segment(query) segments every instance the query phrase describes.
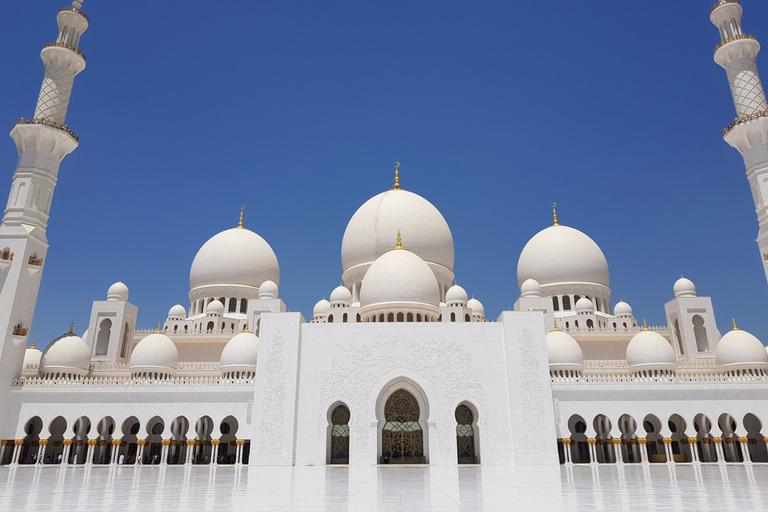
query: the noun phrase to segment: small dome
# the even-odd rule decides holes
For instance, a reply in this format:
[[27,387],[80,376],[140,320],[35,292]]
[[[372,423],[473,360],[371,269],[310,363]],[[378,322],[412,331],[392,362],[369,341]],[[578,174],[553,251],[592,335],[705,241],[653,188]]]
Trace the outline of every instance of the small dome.
[[530,277],[534,278],[542,285],[583,283],[609,286],[609,269],[604,255],[598,245],[587,235],[573,228],[561,225],[553,225],[541,231],[531,238],[522,251],[518,263],[517,273],[519,287]]
[[107,298],[108,301],[127,301],[129,296],[129,291],[127,286],[123,283],[119,281],[120,282],[115,283],[108,289]]
[[427,264],[416,254],[407,250],[399,248],[390,251],[379,257],[368,270],[363,280],[361,290],[361,305],[364,309],[369,306],[380,304],[412,304],[427,305],[437,308],[440,301],[440,296],[438,284],[434,274]]
[[218,300],[212,300],[207,306],[205,311],[207,315],[220,316],[224,314],[225,308],[222,302]]
[[149,372],[158,372],[175,374],[178,364],[178,351],[173,341],[167,336],[161,333],[153,333],[141,340],[136,346],[131,353],[129,366],[132,373]]
[[247,229],[238,227],[221,232],[209,239],[196,254],[190,270],[190,288],[193,289],[204,286],[235,285],[258,287],[267,280],[271,280],[279,284],[279,267],[277,257],[268,243],[259,235]]
[[246,331],[235,335],[225,346],[222,352],[221,359],[221,367],[222,373],[234,371],[255,371],[257,362],[259,338],[254,334]]
[[577,301],[575,306],[576,312],[584,314],[589,313],[594,313],[594,305],[591,300],[585,297],[582,297]]
[[531,278],[527,278],[520,287],[521,295],[523,297],[542,297],[541,286],[537,280]]
[[445,302],[448,305],[452,305],[457,304],[465,307],[468,301],[468,296],[465,290],[459,285],[455,284],[448,289],[446,293]]
[[467,307],[471,309],[473,315],[478,317],[484,318],[484,307],[480,301],[473,297],[467,302]]
[[648,330],[643,330],[634,336],[628,345],[626,351],[626,358],[629,369],[635,372],[647,370],[661,370],[674,371],[677,366],[677,358],[674,350],[670,343],[658,333]]
[[342,285],[340,285],[334,289],[330,296],[330,303],[332,307],[349,306],[352,299],[352,295],[349,289]]
[[614,310],[614,315],[618,317],[623,316],[632,317],[633,313],[631,306],[627,303],[622,300],[615,305]]
[[258,299],[278,299],[278,286],[273,280],[268,280],[263,282],[259,288]]
[[57,338],[51,342],[42,354],[40,363],[41,367],[41,372],[45,374],[56,373],[73,373],[79,375],[86,375],[90,368],[90,351],[85,341],[74,333],[70,332]]
[[674,291],[675,297],[696,297],[696,288],[693,282],[686,278],[682,277],[678,279],[674,285]]
[[720,340],[716,348],[716,357],[718,365],[725,370],[754,369],[768,369],[768,353],[760,341],[754,336],[747,332],[736,328],[725,334]]
[[331,305],[329,301],[324,298],[317,302],[313,309],[313,317],[326,314]]
[[39,368],[41,361],[42,353],[39,349],[35,348],[33,343],[33,346],[26,349],[25,352],[22,367],[22,374],[26,374],[25,373],[33,375],[38,373],[37,369],[29,371],[26,368],[30,365],[34,365]]
[[168,313],[168,320],[174,320],[172,319],[181,320],[186,319],[186,311],[184,307],[179,304],[177,304],[170,309]]
[[570,370],[583,371],[583,352],[581,348],[574,338],[568,334],[558,330],[554,330],[546,335],[546,344],[550,370]]

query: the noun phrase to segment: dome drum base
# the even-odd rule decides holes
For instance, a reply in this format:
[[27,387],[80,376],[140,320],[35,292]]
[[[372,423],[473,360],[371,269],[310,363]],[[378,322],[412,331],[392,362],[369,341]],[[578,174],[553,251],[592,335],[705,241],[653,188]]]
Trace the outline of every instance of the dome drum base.
[[[380,322],[381,315],[385,316],[383,322],[400,322],[417,323],[417,315],[421,315],[422,322],[437,322],[440,316],[441,312],[439,308],[428,304],[412,303],[405,302],[399,303],[393,302],[391,303],[379,303],[365,307],[360,310],[360,316],[363,322]],[[408,321],[408,314],[412,315],[412,321]],[[389,314],[393,314],[393,320],[389,320]],[[398,315],[402,315],[402,320],[398,320]]]

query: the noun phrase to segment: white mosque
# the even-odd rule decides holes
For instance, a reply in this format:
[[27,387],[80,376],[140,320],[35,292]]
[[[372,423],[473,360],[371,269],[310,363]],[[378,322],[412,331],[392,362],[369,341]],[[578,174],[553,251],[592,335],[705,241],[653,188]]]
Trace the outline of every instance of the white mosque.
[[[171,306],[166,321],[153,330],[136,330],[139,308],[129,301],[129,288],[119,281],[108,288],[105,299],[93,301],[88,329],[81,336],[70,330],[39,351],[28,338],[46,255],[46,226],[60,162],[78,146],[78,137],[64,124],[74,79],[86,66],[79,42],[89,23],[79,0],[58,12],[59,39],[42,49],[45,75],[34,117],[19,120],[10,132],[20,154],[0,232],[0,464],[169,465],[211,464],[292,465],[462,464],[509,465],[699,463],[768,463],[768,400],[768,352],[757,338],[733,325],[721,336],[710,297],[699,296],[694,283],[683,277],[671,284],[665,326],[647,327],[626,302],[612,303],[608,263],[597,243],[580,230],[560,224],[555,210],[552,223],[530,239],[520,256],[517,271],[520,294],[513,310],[487,316],[481,302],[455,283],[453,238],[444,217],[428,200],[401,186],[396,168],[393,187],[364,202],[348,222],[342,244],[342,284],[316,304],[311,320],[289,311],[279,295],[280,269],[276,253],[244,220],[207,240],[191,262],[189,304]],[[755,63],[760,44],[741,30],[742,7],[736,0],[721,0],[709,13],[721,36],[714,58],[727,72],[738,116],[723,135],[743,155],[760,222],[759,249],[768,274],[768,107]]]

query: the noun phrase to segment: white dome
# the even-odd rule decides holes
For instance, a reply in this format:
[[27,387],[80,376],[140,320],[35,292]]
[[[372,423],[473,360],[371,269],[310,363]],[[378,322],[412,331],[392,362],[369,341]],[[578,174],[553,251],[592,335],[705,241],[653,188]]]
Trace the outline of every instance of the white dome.
[[208,315],[220,316],[223,315],[225,308],[222,302],[218,300],[212,300],[206,307],[205,313]]
[[722,336],[716,348],[716,357],[718,366],[726,370],[751,369],[764,369],[768,368],[768,354],[765,348],[757,338],[748,332],[738,329],[734,329]]
[[585,297],[581,297],[576,303],[575,307],[577,313],[594,313],[594,305],[592,301]]
[[349,221],[342,240],[342,265],[345,272],[349,269],[358,265],[371,264],[391,249],[398,230],[407,235],[406,242],[408,249],[427,262],[441,265],[452,271],[454,263],[454,247],[451,232],[445,220],[438,210],[428,201],[416,194],[400,189],[392,189],[371,198],[360,207]]
[[317,302],[313,309],[313,316],[323,315],[327,313],[328,309],[330,309],[330,302],[324,298]]
[[403,249],[395,249],[388,252],[378,258],[368,270],[363,280],[360,296],[362,308],[378,304],[419,304],[437,307],[440,302],[439,288],[435,276],[427,264],[417,255],[409,250]]
[[342,285],[340,285],[333,290],[330,296],[330,304],[333,306],[349,306],[352,299],[352,295],[348,288]]
[[555,329],[546,335],[546,344],[550,370],[570,370],[583,371],[583,352],[579,345],[573,337],[566,333]]
[[255,371],[257,362],[258,350],[258,338],[255,334],[246,331],[235,335],[225,346],[222,352],[221,359],[221,366],[222,372],[233,371]]
[[681,276],[681,278],[677,280],[674,286],[674,293],[676,297],[696,297],[696,288],[693,282],[690,280]]
[[275,282],[271,280],[267,280],[260,285],[259,290],[258,299],[277,299],[279,290],[278,286]]
[[178,364],[178,351],[173,341],[167,336],[161,333],[153,333],[141,340],[136,346],[131,354],[129,367],[133,373],[162,371],[164,373],[171,373],[175,374]]
[[[33,346],[26,349],[25,352],[22,367],[22,373],[27,372],[27,365],[37,365],[39,366],[41,362],[42,352],[38,349]],[[37,373],[37,371],[33,371],[30,373]]]
[[627,316],[631,317],[633,313],[631,306],[627,302],[621,301],[615,305],[614,310],[614,316]]
[[114,283],[108,290],[107,297],[107,301],[127,301],[129,296],[129,292],[128,288],[125,284],[121,282]]
[[40,364],[42,373],[74,373],[80,375],[84,375],[88,373],[90,366],[90,352],[85,341],[70,331],[51,342],[42,354]]
[[206,286],[227,285],[243,285],[257,288],[268,279],[279,284],[279,265],[275,254],[267,242],[257,234],[245,228],[234,228],[219,233],[207,241],[198,252],[192,264],[190,275],[190,289]]
[[521,295],[523,297],[541,297],[541,286],[539,282],[531,278],[527,278],[520,287]]
[[648,330],[643,330],[634,336],[628,345],[626,351],[626,359],[630,370],[637,372],[645,370],[669,370],[674,371],[677,366],[677,358],[674,350],[670,343],[658,333]]
[[186,319],[186,311],[184,307],[179,304],[177,304],[170,309],[168,313],[168,319]]
[[590,237],[575,229],[561,225],[553,225],[541,231],[528,241],[519,258],[517,272],[519,287],[530,277],[536,280],[542,286],[565,283],[585,283],[609,286],[609,273],[607,261],[600,248]]
[[455,284],[448,289],[446,293],[445,299],[445,303],[449,305],[455,304],[466,305],[468,301],[468,296],[465,290],[459,285]]
[[484,307],[480,301],[473,297],[467,302],[467,307],[471,309],[473,314],[477,316],[484,317]]

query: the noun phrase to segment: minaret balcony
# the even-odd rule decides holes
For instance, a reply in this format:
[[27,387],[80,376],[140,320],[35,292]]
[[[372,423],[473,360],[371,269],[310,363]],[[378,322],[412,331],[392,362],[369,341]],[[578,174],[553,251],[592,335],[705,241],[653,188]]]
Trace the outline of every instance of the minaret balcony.
[[719,1],[712,6],[709,12],[710,14],[716,9],[722,5],[727,4],[740,4],[740,0],[722,0],[724,1]]
[[736,119],[726,127],[723,131],[724,136],[728,134],[734,127],[740,124],[748,122],[763,117],[768,117],[768,111],[764,110]]
[[73,12],[78,14],[83,17],[87,21],[89,21],[89,18],[86,13],[71,6],[65,6],[60,9],[59,12]]
[[62,125],[44,118],[21,118],[16,122],[14,126],[21,124],[32,124],[43,125],[51,127],[65,132],[73,138],[77,142],[79,142],[79,137],[66,125]]
[[43,263],[43,259],[42,258],[38,258],[32,255],[29,259],[28,264],[31,265],[40,267]]
[[739,40],[747,39],[757,41],[756,37],[752,35],[746,34],[738,34],[740,35],[735,35],[727,38],[723,40],[715,47],[714,52],[716,52],[725,45],[732,42]]
[[84,53],[74,46],[69,44],[57,42],[46,43],[43,48],[55,47],[59,47],[64,48],[70,50],[74,52],[78,55],[85,61],[86,59]]
[[13,334],[15,336],[27,336],[28,334],[28,328],[23,328],[20,324],[15,326],[14,325]]
[[9,251],[0,251],[0,259],[9,261],[13,261],[14,253]]

